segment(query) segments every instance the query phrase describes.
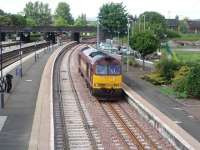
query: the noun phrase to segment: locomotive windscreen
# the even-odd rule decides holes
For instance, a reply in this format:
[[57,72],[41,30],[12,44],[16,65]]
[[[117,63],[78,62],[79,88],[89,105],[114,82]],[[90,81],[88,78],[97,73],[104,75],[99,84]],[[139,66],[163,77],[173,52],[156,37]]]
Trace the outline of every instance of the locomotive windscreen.
[[96,65],[96,74],[101,75],[107,75],[108,74],[108,70],[107,65]]
[[101,75],[117,75],[121,74],[121,69],[120,65],[117,65],[113,64],[111,65],[96,65],[96,74]]
[[112,75],[117,75],[121,73],[121,69],[120,65],[109,65],[108,70],[109,70],[109,74]]

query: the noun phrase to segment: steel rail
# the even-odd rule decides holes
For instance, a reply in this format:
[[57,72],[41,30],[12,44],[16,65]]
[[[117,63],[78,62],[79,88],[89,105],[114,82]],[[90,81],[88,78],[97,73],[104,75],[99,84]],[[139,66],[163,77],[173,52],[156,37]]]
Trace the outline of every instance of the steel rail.
[[108,105],[110,109],[113,113],[118,121],[120,122],[124,129],[127,133],[133,142],[135,145],[136,143],[137,148],[140,150],[145,150],[145,149],[141,142],[137,139],[136,135],[132,132],[123,120],[118,113],[113,107],[110,103],[107,103],[107,105]]
[[144,131],[138,124],[139,123],[137,123],[132,119],[131,118],[129,114],[123,109],[125,108],[123,108],[119,105],[120,108],[125,114],[129,119],[140,131],[141,133],[142,131],[142,133],[147,140],[151,146],[151,147],[153,150],[157,150],[157,146],[156,145]]
[[[19,55],[19,50],[20,49],[16,50],[6,53],[3,53],[2,58],[3,56],[3,68],[4,68],[20,60]],[[40,44],[37,48],[36,48],[32,46],[24,48],[22,48],[23,53],[22,57],[24,58],[26,56],[31,53],[47,46],[45,43]]]
[[[112,120],[105,109],[102,103],[106,103],[104,102],[100,102],[100,105],[103,111],[106,115],[111,121],[113,123],[114,127],[122,140],[122,141],[124,145],[126,150],[129,150],[129,146],[127,142],[126,142],[124,138],[121,134],[120,132],[112,121]],[[97,99],[97,101],[98,101],[98,100]]]
[[92,133],[90,129],[90,127],[87,121],[87,119],[84,112],[79,99],[76,88],[75,87],[74,82],[73,80],[71,71],[70,66],[70,62],[72,57],[71,57],[72,55],[75,51],[75,49],[73,49],[70,54],[69,56],[68,63],[68,70],[69,78],[71,85],[73,93],[74,93],[75,99],[80,111],[82,119],[83,119],[83,122],[85,126],[84,126],[88,133],[89,138],[92,145],[92,148],[95,150],[99,149],[97,148],[97,144],[95,138],[94,138]]
[[[65,150],[69,149],[69,145],[66,125],[65,119],[63,102],[62,95],[61,85],[60,70],[61,63],[64,56],[73,46],[75,46],[76,45],[72,44],[68,46],[67,45],[66,50],[62,51],[56,59],[54,68],[53,79],[53,85],[54,89],[53,94],[53,105],[54,123],[54,140],[55,138],[54,146],[55,150],[59,149],[63,149]],[[60,142],[61,140],[62,142],[62,143]]]

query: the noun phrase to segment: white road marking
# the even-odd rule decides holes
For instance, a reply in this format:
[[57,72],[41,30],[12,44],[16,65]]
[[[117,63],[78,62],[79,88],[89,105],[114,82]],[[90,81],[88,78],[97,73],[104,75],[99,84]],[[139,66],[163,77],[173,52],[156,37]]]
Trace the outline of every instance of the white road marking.
[[190,118],[194,118],[195,117],[191,115],[187,116]]
[[178,121],[173,121],[177,124],[180,124],[184,122]]
[[7,118],[7,116],[0,116],[0,133],[2,129]]
[[27,82],[31,82],[33,80],[24,80]]
[[183,108],[175,107],[171,109],[178,110],[183,110]]

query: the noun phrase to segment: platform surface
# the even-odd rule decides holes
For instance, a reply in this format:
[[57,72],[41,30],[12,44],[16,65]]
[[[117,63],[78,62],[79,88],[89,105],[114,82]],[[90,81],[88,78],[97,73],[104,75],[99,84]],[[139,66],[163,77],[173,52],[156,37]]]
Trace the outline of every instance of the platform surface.
[[0,150],[27,150],[28,148],[29,141],[32,127],[33,117],[35,109],[36,101],[40,85],[40,81],[43,70],[48,58],[51,55],[52,51],[45,52],[40,53],[39,57],[36,63],[34,57],[26,61],[23,65],[23,75],[22,79],[16,76],[14,70],[10,72],[14,77],[13,82],[13,88],[10,94],[5,94],[5,108],[0,110]]
[[[3,53],[5,53],[16,50],[20,49],[20,45],[18,44],[16,45],[15,45],[7,47],[3,47]],[[23,48],[33,46],[39,44],[45,43],[47,41],[38,41],[38,42],[24,43],[21,44],[21,48]]]

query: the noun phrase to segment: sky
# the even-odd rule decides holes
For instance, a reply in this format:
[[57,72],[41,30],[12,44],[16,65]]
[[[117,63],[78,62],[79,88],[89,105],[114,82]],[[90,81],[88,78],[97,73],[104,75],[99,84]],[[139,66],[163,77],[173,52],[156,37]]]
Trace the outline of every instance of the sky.
[[[144,12],[145,11],[156,11],[160,13],[166,17],[167,18],[173,18],[177,15],[181,18],[187,17],[191,19],[200,19],[200,0],[39,0],[45,3],[48,3],[52,11],[53,14],[54,12],[56,7],[59,2],[67,2],[70,6],[73,17],[76,18],[82,13],[85,13],[88,19],[91,20],[95,20],[99,12],[100,7],[105,3],[110,2],[123,2],[123,5],[127,7],[126,8],[129,13],[133,15],[138,15]],[[4,10],[5,12],[14,13],[22,12],[25,5],[25,4],[31,0],[29,0],[0,0],[0,9]],[[32,0],[30,1],[34,2],[38,0],[36,0]]]

